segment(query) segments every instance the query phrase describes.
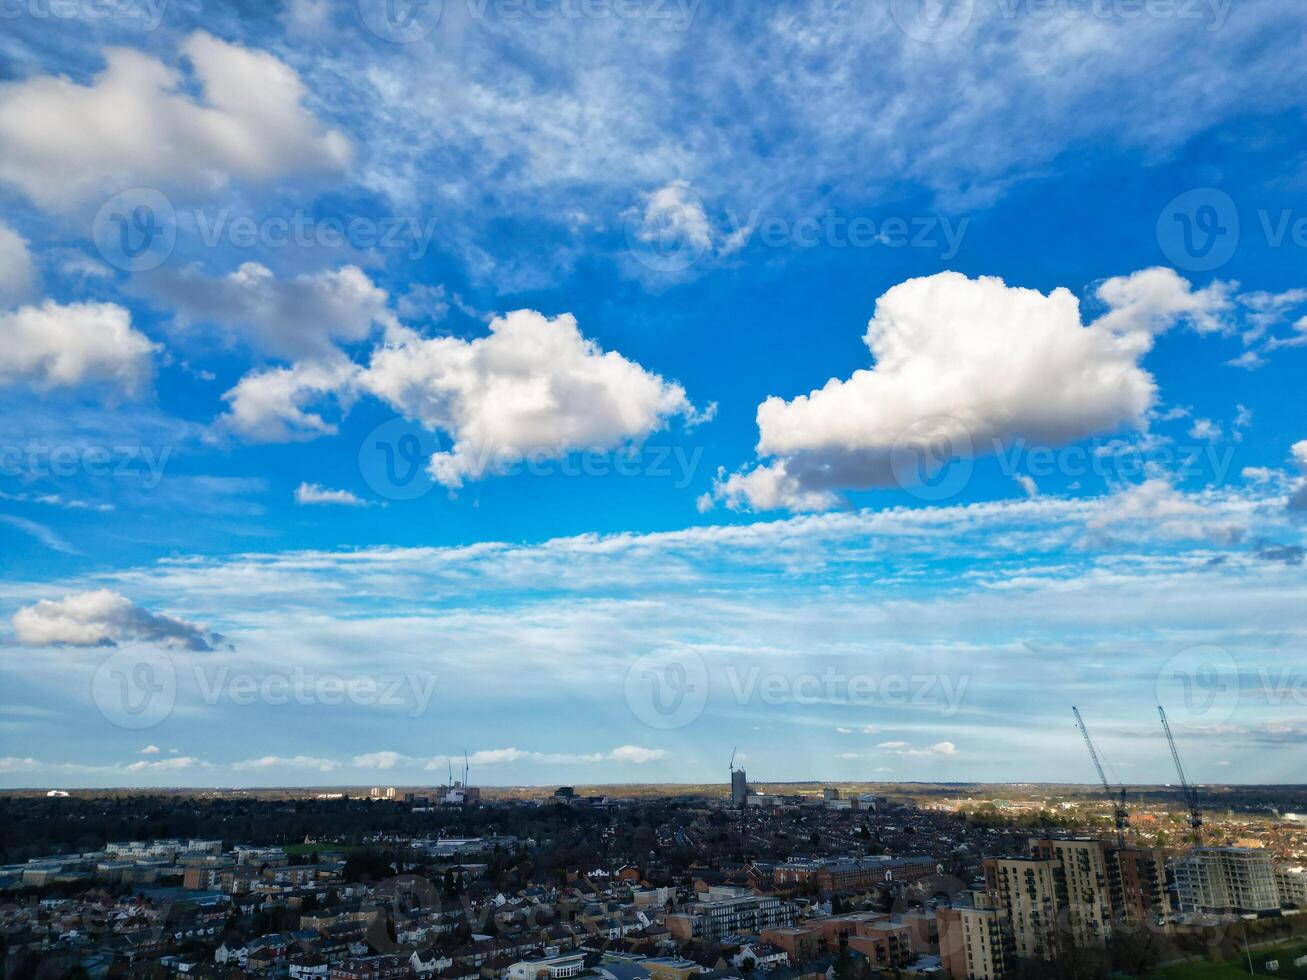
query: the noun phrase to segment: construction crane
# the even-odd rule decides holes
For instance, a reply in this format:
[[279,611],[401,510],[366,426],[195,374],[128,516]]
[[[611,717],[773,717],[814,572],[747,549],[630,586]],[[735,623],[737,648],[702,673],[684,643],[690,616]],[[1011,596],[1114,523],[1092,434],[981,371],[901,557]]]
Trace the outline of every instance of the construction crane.
[[732,775],[735,772],[734,759],[736,755],[737,749],[733,747],[729,765],[729,770]]
[[1113,799],[1113,814],[1119,848],[1125,849],[1125,833],[1129,823],[1126,805],[1126,789],[1122,785],[1116,793],[1110,787],[1098,754],[1077,707],[1073,705],[1073,713],[1105,792]]
[[1180,781],[1182,792],[1190,813],[1190,822],[1195,846],[1202,846],[1202,818],[1197,789],[1188,782],[1163,706],[1158,705],[1158,712]]

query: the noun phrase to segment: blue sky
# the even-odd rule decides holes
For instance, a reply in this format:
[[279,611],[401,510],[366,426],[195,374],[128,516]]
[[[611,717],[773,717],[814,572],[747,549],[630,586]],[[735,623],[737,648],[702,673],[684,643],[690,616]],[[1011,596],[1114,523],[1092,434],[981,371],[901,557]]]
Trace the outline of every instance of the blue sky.
[[1299,384],[1307,342],[1301,9],[1291,2],[943,2],[782,4],[453,0],[414,7],[353,3],[22,2],[5,11],[0,72],[0,786],[433,783],[467,750],[477,781],[496,784],[714,780],[737,744],[754,779],[1089,780],[1069,706],[1078,703],[1121,780],[1169,779],[1154,706],[1165,699],[1191,769],[1203,781],[1293,781],[1307,727],[1302,518],[1307,447]]

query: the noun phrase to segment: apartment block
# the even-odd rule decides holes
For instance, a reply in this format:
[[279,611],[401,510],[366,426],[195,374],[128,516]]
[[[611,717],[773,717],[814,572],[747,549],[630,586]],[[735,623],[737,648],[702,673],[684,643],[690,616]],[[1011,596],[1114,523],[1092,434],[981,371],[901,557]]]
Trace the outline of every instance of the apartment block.
[[710,889],[705,898],[688,906],[685,912],[666,915],[666,925],[672,937],[679,940],[695,939],[715,942],[730,934],[758,934],[764,930],[779,926],[789,926],[795,924],[797,913],[792,904],[773,897],[756,895],[744,889],[721,887]]
[[1272,855],[1263,849],[1232,847],[1199,847],[1171,863],[1181,913],[1235,914],[1240,915],[1279,910],[1280,897]]
[[983,866],[989,903],[1009,920],[1016,954],[1024,958],[1050,959],[1058,950],[1058,911],[1064,904],[1064,892],[1059,881],[1059,865],[1054,860],[1029,857],[996,857],[984,859]]
[[955,907],[943,907],[937,910],[941,964],[946,975],[953,980],[997,980],[1012,973],[1015,965],[1016,951],[1012,930],[1006,916],[998,909],[960,905]]

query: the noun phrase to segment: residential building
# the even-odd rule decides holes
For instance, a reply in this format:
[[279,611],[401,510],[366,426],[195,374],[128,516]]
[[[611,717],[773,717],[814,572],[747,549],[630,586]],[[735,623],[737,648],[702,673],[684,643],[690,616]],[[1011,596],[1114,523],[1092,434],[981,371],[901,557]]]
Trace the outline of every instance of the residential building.
[[1016,949],[1010,924],[1000,909],[958,905],[953,907],[942,907],[937,910],[941,962],[945,973],[952,980],[997,980],[1010,974],[1015,967]]
[[753,934],[778,926],[794,925],[797,911],[793,905],[775,897],[756,895],[744,889],[725,887],[712,887],[705,898],[688,906],[684,912],[666,915],[666,925],[673,938],[680,940],[698,939],[715,942],[732,933]]
[[1254,914],[1277,910],[1281,907],[1272,853],[1257,848],[1223,847],[1198,847],[1172,863],[1179,909],[1183,913],[1233,914]]
[[1062,904],[1056,861],[1031,857],[991,857],[983,860],[988,903],[1004,914],[1010,922],[1017,955],[1024,958],[1050,959],[1058,949],[1058,911]]

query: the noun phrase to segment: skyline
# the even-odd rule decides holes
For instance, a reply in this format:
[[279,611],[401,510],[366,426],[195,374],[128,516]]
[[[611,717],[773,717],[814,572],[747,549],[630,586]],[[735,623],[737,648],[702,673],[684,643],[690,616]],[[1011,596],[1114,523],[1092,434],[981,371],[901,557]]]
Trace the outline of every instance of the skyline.
[[1094,782],[1070,705],[1079,705],[1112,777],[1130,787],[1175,778],[1155,711],[1163,703],[1197,784],[1291,782],[1306,738],[1307,428],[1300,391],[1307,337],[1304,7],[1287,1],[1092,4],[953,0],[932,20],[913,2],[783,4],[426,2],[396,22],[381,2],[198,5],[152,0],[94,17],[90,0],[60,10],[23,0],[0,46],[0,787],[429,785],[466,751],[479,785],[723,782],[732,745],[753,781]]

